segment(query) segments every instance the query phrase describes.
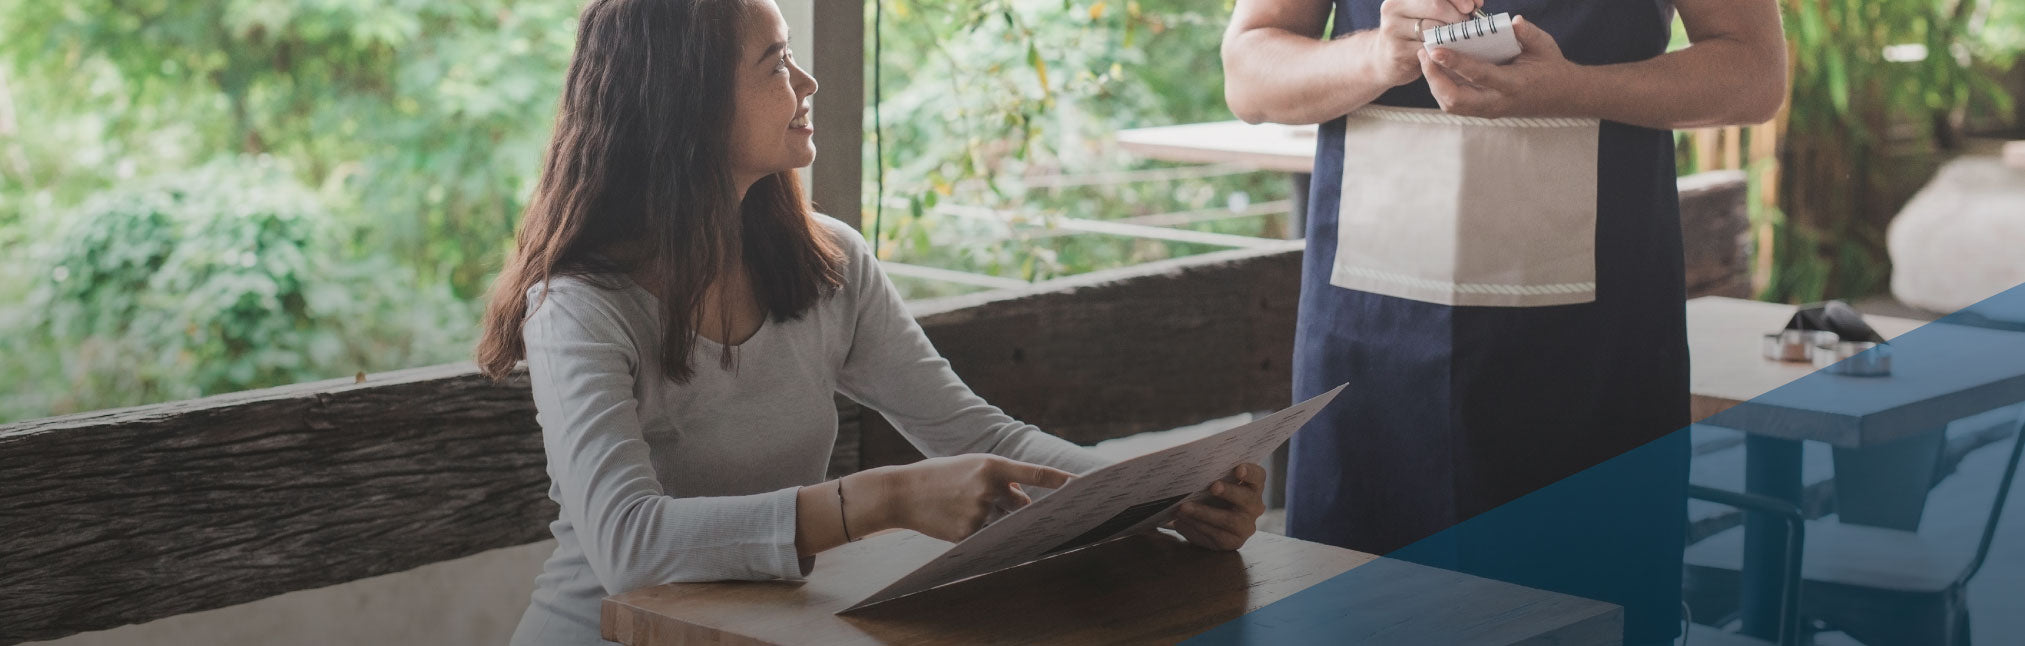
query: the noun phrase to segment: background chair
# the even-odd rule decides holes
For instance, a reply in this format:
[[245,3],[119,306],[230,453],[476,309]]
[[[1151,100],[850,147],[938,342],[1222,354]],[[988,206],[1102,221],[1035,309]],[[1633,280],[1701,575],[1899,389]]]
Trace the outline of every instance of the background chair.
[[[1803,617],[1820,621],[1870,646],[1966,646],[1971,643],[1966,587],[1987,558],[2025,447],[2025,414],[2015,424],[2011,450],[1978,543],[1966,566],[1954,569],[1960,554],[1915,532],[1842,523],[1807,521],[1804,567],[1800,568],[1805,602],[1799,606]],[[1743,530],[1737,527],[1690,546],[1686,556],[1686,574],[1697,590],[1716,590],[1738,584]]]
[[[1695,485],[1689,485],[1688,497],[1731,506],[1746,511],[1779,515],[1788,525],[1788,538],[1781,562],[1780,629],[1777,646],[1799,646],[1802,642],[1802,628],[1800,606],[1802,562],[1804,555],[1806,524],[1801,511],[1796,505],[1773,498]],[[1728,609],[1723,617],[1713,618],[1709,625],[1689,626],[1685,642],[1692,646],[1768,646],[1772,643],[1754,637],[1723,631],[1716,627],[1730,622],[1734,615],[1734,609]]]

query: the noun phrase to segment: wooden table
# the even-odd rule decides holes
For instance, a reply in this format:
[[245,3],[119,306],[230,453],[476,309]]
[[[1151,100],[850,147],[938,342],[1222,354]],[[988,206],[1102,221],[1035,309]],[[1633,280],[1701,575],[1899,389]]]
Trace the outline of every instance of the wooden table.
[[1288,174],[1291,183],[1288,238],[1302,238],[1305,234],[1305,218],[1318,129],[1316,125],[1249,124],[1242,121],[1224,121],[1121,130],[1115,136],[1120,148],[1147,158],[1186,163],[1239,163]]
[[[1811,363],[1767,361],[1760,356],[1761,335],[1783,328],[1796,310],[1795,306],[1722,297],[1703,297],[1687,301],[1686,308],[1691,364],[1692,417],[1698,421],[1758,398],[1816,372]],[[1852,433],[1846,425],[1834,425],[1835,431],[1803,425],[1781,425],[1777,428],[1759,428],[1753,432],[1794,439],[1815,439],[1845,446],[1859,446],[1861,433]],[[1866,316],[1865,321],[1889,340],[1924,324],[1920,321],[1893,317]],[[1878,437],[1873,435],[1869,441],[1876,444]]]
[[1247,163],[1265,170],[1302,174],[1312,172],[1316,141],[1317,125],[1294,126],[1275,124],[1250,124],[1240,121],[1215,122],[1130,129],[1117,132],[1116,139],[1122,148],[1146,157],[1171,161],[1198,163]]
[[[1782,328],[1795,310],[1793,306],[1705,296],[1687,303],[1693,409],[1696,420],[1746,432],[1746,491],[1797,503],[1801,495],[1801,440],[1821,441],[1842,449],[1864,449],[1920,437],[1939,442],[1947,422],[2025,400],[2025,333],[1887,317],[1865,317],[1868,324],[1893,342],[1893,375],[1886,377],[1853,377],[1817,372],[1811,364],[1769,361],[1760,357],[1761,334]],[[1770,638],[1777,630],[1779,574],[1774,567],[1787,536],[1783,524],[1766,514],[1747,514],[1742,568],[1744,633]],[[1838,496],[1851,488],[1876,484],[1838,480]],[[1916,493],[1923,501],[1926,490],[1922,481]]]
[[1621,610],[1615,605],[1532,589],[1265,533],[1258,534],[1236,553],[1201,550],[1166,534],[1134,536],[921,593],[848,615],[833,615],[938,554],[949,544],[910,532],[890,532],[824,553],[806,582],[739,582],[666,585],[608,597],[603,604],[603,637],[631,646],[689,643],[774,644],[1172,643],[1196,635],[1339,575],[1371,577],[1355,586],[1332,586],[1329,606],[1345,613],[1317,613],[1324,629],[1359,644],[1617,644],[1621,637]]

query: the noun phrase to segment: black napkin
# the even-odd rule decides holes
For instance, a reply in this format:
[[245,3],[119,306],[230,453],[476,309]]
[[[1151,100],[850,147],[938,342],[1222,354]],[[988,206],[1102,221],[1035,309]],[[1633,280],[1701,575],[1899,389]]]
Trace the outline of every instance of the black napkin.
[[1836,334],[1844,341],[1864,341],[1884,343],[1885,339],[1863,321],[1862,315],[1844,302],[1837,299],[1825,302],[1801,306],[1785,326],[1789,330],[1828,331]]

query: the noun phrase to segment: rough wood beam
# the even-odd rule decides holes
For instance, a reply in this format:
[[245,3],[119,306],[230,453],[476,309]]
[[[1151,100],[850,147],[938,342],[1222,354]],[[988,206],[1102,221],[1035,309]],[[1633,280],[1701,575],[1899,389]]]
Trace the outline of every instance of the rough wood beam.
[[[973,390],[1014,417],[1084,444],[1246,412],[1278,409],[1291,403],[1291,356],[1302,247],[1300,241],[1272,241],[1272,247],[1219,252],[1048,281],[1024,290],[990,292],[917,302],[912,309],[934,343]],[[868,419],[863,432],[863,466],[904,463],[920,456],[879,419]]]

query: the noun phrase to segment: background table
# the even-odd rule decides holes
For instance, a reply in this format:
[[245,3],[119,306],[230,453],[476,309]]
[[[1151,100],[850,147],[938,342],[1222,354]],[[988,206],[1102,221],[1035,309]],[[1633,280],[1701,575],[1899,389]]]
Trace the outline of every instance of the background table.
[[1247,124],[1241,120],[1128,129],[1117,132],[1116,139],[1121,148],[1147,158],[1184,163],[1240,163],[1287,174],[1291,181],[1288,238],[1302,238],[1305,234],[1305,218],[1318,129],[1316,125]]
[[[1722,297],[1705,297],[1688,300],[1686,307],[1691,364],[1692,417],[1698,421],[1753,399],[1815,372],[1811,363],[1769,361],[1762,358],[1760,348],[1762,334],[1782,329],[1796,310],[1795,306]],[[1865,316],[1865,321],[1888,340],[1923,325],[1922,321],[1892,317]],[[1778,434],[1789,439],[1818,439],[1847,446],[1857,446],[1858,437],[1818,435],[1805,427],[1791,426],[1759,431]]]
[[[1694,418],[1746,433],[1746,491],[1798,503],[1801,496],[1801,440],[1819,440],[1841,449],[1871,448],[1920,437],[1939,442],[1947,422],[2025,400],[2025,333],[1886,317],[1866,317],[1866,321],[1884,337],[1894,339],[1893,376],[1877,378],[1843,376],[1817,372],[1811,364],[1770,361],[1760,357],[1761,334],[1782,328],[1795,310],[1793,306],[1708,296],[1687,302]],[[1774,567],[1788,533],[1781,523],[1768,515],[1747,513],[1742,571],[1744,632],[1767,638],[1777,631],[1778,573]],[[1880,484],[1838,479],[1838,497],[1860,487]],[[1925,481],[1914,493],[1924,500]]]
[[1129,129],[1118,132],[1116,139],[1122,148],[1146,157],[1170,161],[1200,163],[1247,163],[1264,170],[1303,174],[1312,172],[1318,127],[1314,125],[1249,124],[1241,121],[1213,122]]
[[1344,616],[1328,617],[1330,633],[1356,644],[1619,644],[1622,611],[1615,605],[1542,591],[1261,532],[1237,552],[1204,551],[1165,534],[1134,536],[904,598],[848,615],[833,615],[947,549],[948,544],[910,532],[891,532],[823,553],[806,583],[740,582],[665,585],[608,597],[603,606],[603,637],[631,646],[685,643],[764,644],[1160,643],[1184,640],[1355,568],[1367,578],[1341,595]]

